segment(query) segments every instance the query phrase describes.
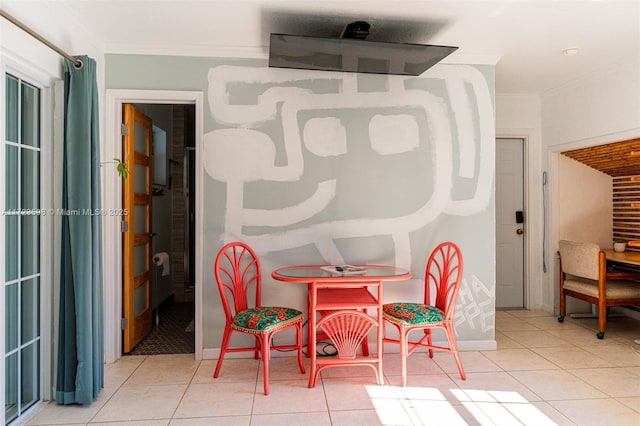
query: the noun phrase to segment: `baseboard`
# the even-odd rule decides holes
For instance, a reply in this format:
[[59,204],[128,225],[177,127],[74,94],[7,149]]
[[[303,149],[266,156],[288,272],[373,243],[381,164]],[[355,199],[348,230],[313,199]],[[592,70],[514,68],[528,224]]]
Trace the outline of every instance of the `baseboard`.
[[[594,318],[598,318],[598,314],[586,313],[573,313],[568,315],[571,316],[569,317],[576,319]],[[618,318],[626,316],[621,313],[609,313],[606,318]]]
[[630,308],[622,307],[616,307],[612,308],[612,310],[620,313],[627,317],[629,317],[636,320],[640,320],[640,311],[637,310],[635,306],[633,307],[628,307]]

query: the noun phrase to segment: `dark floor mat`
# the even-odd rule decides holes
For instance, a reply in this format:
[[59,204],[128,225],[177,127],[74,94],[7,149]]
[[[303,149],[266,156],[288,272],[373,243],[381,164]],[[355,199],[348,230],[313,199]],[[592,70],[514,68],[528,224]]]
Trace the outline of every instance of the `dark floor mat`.
[[194,307],[192,303],[175,303],[167,307],[160,308],[159,313],[159,324],[154,326],[150,334],[145,337],[128,355],[146,355],[171,354],[194,353],[195,343],[195,334],[193,330],[192,322],[194,318]]

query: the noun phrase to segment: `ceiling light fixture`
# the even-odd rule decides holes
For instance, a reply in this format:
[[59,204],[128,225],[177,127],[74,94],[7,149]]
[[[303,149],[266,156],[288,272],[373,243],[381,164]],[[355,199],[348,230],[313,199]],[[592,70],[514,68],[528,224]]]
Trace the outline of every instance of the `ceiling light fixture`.
[[562,52],[564,56],[574,56],[578,54],[579,52],[579,48],[575,47],[571,47],[571,48],[564,49]]

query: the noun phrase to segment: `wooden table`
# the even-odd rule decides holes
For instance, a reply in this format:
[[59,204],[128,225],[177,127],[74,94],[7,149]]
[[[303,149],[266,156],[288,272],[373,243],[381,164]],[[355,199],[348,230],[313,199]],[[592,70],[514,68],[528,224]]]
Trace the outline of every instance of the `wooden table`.
[[630,265],[640,266],[640,253],[632,251],[616,252],[613,250],[603,250],[605,253],[607,261],[612,262],[621,263],[625,264]]
[[[412,276],[410,271],[390,266],[378,265],[355,265],[365,269],[364,275],[335,275],[321,268],[332,265],[300,265],[280,268],[272,272],[271,276],[275,279],[284,282],[304,284],[308,284],[308,350],[311,360],[309,387],[313,387],[318,366],[327,363],[336,364],[335,362],[317,358],[316,347],[317,332],[316,327],[318,311],[327,311],[363,309],[377,309],[377,354],[367,358],[366,362],[373,364],[377,372],[377,382],[383,384],[382,356],[383,350],[383,325],[382,304],[383,282],[409,280]],[[378,290],[373,294],[370,290]]]

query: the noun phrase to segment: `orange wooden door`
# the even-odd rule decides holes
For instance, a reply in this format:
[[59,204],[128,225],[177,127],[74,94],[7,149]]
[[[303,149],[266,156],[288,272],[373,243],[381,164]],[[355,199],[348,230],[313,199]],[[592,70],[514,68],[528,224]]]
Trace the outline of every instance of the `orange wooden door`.
[[152,181],[152,120],[129,104],[124,104],[124,132],[123,144],[124,160],[129,170],[129,177],[123,181],[123,206],[127,213],[126,220],[127,224],[123,233],[123,322],[124,338],[123,351],[128,353],[152,330],[152,321],[151,271],[152,263],[151,227]]

